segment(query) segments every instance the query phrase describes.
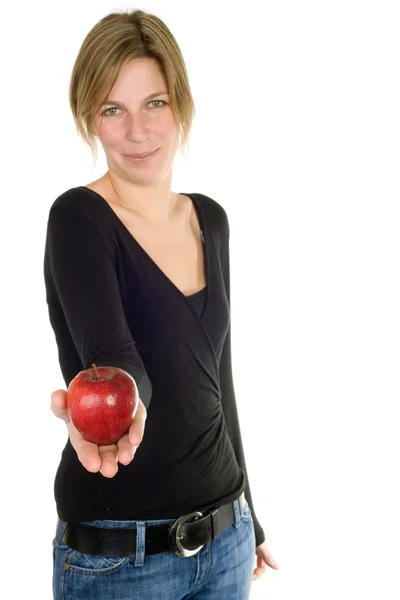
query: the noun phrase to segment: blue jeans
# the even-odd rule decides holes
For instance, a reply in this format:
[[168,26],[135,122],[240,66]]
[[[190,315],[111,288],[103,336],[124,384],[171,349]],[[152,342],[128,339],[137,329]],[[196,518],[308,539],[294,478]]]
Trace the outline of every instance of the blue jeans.
[[174,520],[126,521],[101,520],[89,522],[100,527],[128,527],[137,528],[137,556],[125,558],[95,556],[81,553],[61,543],[66,525],[64,521],[58,520],[56,534],[53,543],[53,588],[54,600],[245,600],[249,598],[255,561],[255,539],[252,515],[246,502],[241,515],[237,500],[234,502],[235,522],[216,539],[205,545],[196,555],[186,558],[177,556],[170,552],[148,555],[143,554],[146,528],[159,524],[171,524]]

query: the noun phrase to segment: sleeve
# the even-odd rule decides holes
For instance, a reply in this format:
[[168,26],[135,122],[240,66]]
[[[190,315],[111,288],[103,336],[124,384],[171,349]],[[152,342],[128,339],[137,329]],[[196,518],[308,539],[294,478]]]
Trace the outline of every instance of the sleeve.
[[[246,465],[241,435],[235,394],[233,381],[231,351],[231,324],[229,324],[229,328],[226,335],[220,361],[220,380],[223,410],[230,440],[233,446],[238,464],[245,474],[245,496],[251,510],[253,517],[256,541],[257,546],[261,544],[265,541],[265,537],[264,532],[256,517],[251,494]],[[227,218],[226,221],[226,245],[223,250],[224,254],[222,263],[223,267],[223,273],[228,302],[230,307],[230,271],[229,248],[229,226]]]
[[[140,398],[147,409],[150,403],[152,392],[152,386],[134,342],[124,313],[113,255],[105,239],[91,218],[85,212],[74,206],[64,204],[51,207],[49,214],[45,247],[44,270],[49,311],[53,308],[52,296],[56,297],[82,365],[82,369],[86,369],[93,363],[99,366],[114,366],[123,369],[133,377],[137,385]],[[71,343],[64,335],[66,347],[72,350]],[[61,353],[60,340],[57,341]]]

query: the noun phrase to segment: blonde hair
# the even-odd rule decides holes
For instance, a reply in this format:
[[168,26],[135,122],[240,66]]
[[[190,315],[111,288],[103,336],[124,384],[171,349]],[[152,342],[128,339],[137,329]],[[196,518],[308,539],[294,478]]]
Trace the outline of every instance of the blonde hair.
[[156,60],[166,81],[170,97],[171,108],[180,129],[180,151],[186,147],[195,112],[195,107],[190,88],[187,71],[181,51],[173,35],[160,18],[141,9],[123,12],[114,12],[104,17],[92,28],[83,41],[72,70],[69,89],[69,102],[78,133],[91,149],[95,161],[97,157],[97,146],[94,127],[94,117],[97,110],[106,100],[123,66],[129,61],[139,58],[152,58]]

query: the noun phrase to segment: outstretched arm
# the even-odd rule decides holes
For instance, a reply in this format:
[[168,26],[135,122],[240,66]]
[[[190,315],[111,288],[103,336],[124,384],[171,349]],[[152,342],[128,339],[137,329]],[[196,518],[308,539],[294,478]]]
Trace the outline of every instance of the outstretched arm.
[[152,393],[152,387],[144,366],[133,339],[124,313],[113,255],[104,237],[91,218],[84,210],[67,202],[56,201],[49,213],[44,262],[44,273],[50,321],[55,334],[63,376],[67,387],[76,374],[94,363],[98,366],[115,366],[126,371],[135,380],[140,401],[130,432],[115,445],[102,447],[85,442],[69,420],[66,408],[66,392],[60,389],[52,395],[52,411],[67,423],[71,443],[84,467],[93,472],[101,471],[105,476],[112,477],[117,471],[117,460],[125,465],[133,459],[134,449],[142,439],[145,420]]

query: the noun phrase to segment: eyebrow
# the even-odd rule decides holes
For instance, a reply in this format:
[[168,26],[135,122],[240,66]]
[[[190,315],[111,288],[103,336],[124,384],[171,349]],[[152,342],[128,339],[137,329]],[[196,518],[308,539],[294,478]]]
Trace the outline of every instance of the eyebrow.
[[[148,101],[157,96],[164,95],[168,95],[168,92],[166,91],[160,91],[150,95],[145,98],[145,101]],[[123,103],[116,101],[115,101],[111,99],[107,99],[103,104],[104,105],[102,106],[111,104],[116,105],[123,106]]]

